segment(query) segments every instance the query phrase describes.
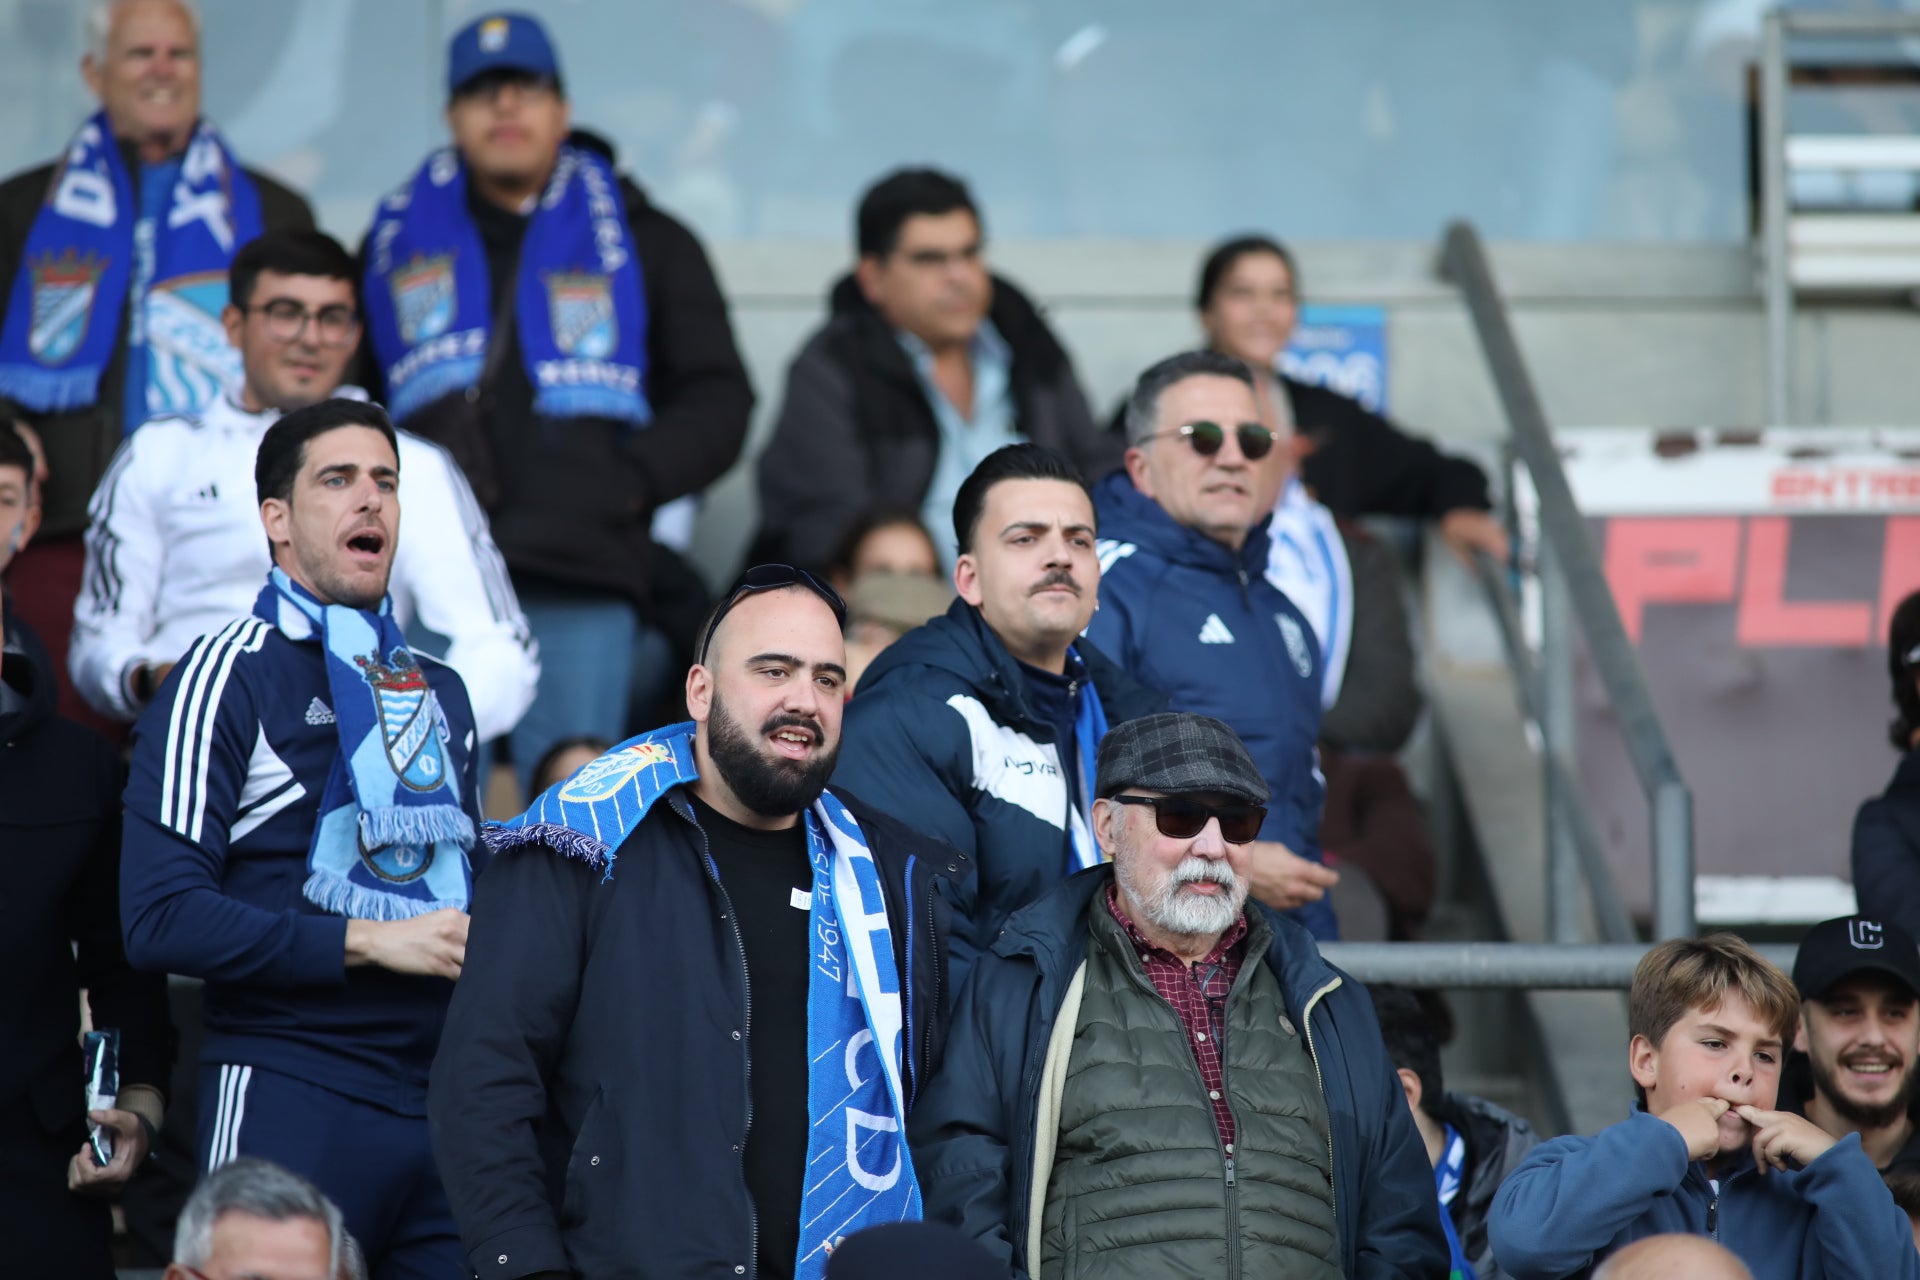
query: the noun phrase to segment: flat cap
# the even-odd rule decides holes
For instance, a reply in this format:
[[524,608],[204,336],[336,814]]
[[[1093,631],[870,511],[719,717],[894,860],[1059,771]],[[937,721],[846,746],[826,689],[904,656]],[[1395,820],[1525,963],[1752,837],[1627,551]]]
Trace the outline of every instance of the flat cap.
[[1169,712],[1129,720],[1111,728],[1098,746],[1096,794],[1108,798],[1131,786],[1174,794],[1208,792],[1224,794],[1249,804],[1265,804],[1271,791],[1237,734],[1223,721],[1191,712]]

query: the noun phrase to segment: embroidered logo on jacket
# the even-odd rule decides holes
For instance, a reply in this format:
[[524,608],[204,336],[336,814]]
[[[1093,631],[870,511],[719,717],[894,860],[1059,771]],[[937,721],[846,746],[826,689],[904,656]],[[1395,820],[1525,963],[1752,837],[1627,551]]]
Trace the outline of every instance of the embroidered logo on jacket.
[[1279,627],[1292,664],[1302,678],[1310,678],[1313,670],[1312,651],[1301,627],[1289,614],[1281,613],[1274,616]]
[[310,726],[319,726],[337,723],[333,711],[316,695],[310,703],[304,714],[305,722]]

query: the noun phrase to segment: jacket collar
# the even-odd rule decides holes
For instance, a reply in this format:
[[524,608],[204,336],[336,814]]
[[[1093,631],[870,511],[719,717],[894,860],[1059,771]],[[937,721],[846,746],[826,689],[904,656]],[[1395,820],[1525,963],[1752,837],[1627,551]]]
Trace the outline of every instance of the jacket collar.
[[0,608],[5,610],[5,648],[0,650],[0,678],[20,701],[12,710],[0,715],[0,744],[17,741],[53,715],[55,684],[48,671],[43,669],[35,656],[36,643],[24,629],[24,625],[13,613],[9,602],[0,601]]
[[1176,522],[1156,501],[1139,492],[1124,469],[1111,474],[1094,486],[1094,495],[1102,541],[1131,542],[1168,561],[1223,576],[1247,575],[1248,582],[1264,575],[1269,553],[1271,513],[1255,526],[1238,552],[1198,531]]
[[[1025,678],[1018,663],[976,607],[956,597],[944,615],[908,632],[878,655],[861,680],[860,693],[872,692],[912,667],[930,667],[951,673],[972,687],[995,720],[1050,741],[1053,727],[1038,716],[1028,701]],[[1074,649],[1099,697],[1110,724],[1163,710],[1167,699],[1142,685],[1083,637],[1075,641]]]
[[[993,294],[987,315],[1011,351],[1011,378],[1015,391],[1056,376],[1067,360],[1065,351],[1045,323],[1036,306],[1017,286],[995,274],[991,278]],[[866,362],[874,370],[919,390],[916,373],[892,326],[865,297],[852,273],[841,276],[829,290],[830,321],[846,325],[856,334]]]

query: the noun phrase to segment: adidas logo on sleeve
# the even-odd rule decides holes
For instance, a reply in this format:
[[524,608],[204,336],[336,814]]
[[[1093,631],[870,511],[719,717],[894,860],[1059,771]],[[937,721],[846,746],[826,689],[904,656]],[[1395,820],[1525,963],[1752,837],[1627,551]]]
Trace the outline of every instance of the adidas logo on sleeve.
[[1199,632],[1198,639],[1202,644],[1230,644],[1235,643],[1234,635],[1216,614],[1209,614]]

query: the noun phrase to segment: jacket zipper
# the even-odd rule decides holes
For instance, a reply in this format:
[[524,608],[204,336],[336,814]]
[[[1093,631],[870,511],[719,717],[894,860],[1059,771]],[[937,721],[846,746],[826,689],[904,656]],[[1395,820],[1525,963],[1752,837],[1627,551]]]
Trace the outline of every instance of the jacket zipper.
[[[1326,1096],[1321,1068],[1311,1031],[1311,1016],[1316,1005],[1323,997],[1341,985],[1342,980],[1336,976],[1333,980],[1313,993],[1303,1011],[1301,1019],[1311,1060],[1313,1064],[1317,1086],[1320,1091],[1324,1106]],[[1329,1183],[1330,1205],[1333,1210],[1336,1239],[1340,1239],[1339,1232],[1337,1192],[1337,1179],[1334,1166],[1334,1147],[1332,1135],[1332,1116],[1329,1108],[1328,1121],[1327,1149],[1329,1164]]]
[[1706,1217],[1706,1227],[1709,1237],[1717,1242],[1719,1238],[1717,1227],[1718,1207],[1720,1196],[1719,1189],[1715,1188],[1708,1206]]
[[[751,1008],[750,982],[743,940],[739,932],[737,918],[712,860],[707,836],[696,820],[692,822],[701,842],[702,861],[714,889],[718,895],[738,954],[743,1006],[741,1038],[746,1121],[739,1147],[739,1168],[743,1189],[746,1185],[745,1149],[751,1130],[753,1111],[751,1092],[751,1056],[750,1052]],[[757,1241],[758,1231],[757,1210],[749,1193],[747,1200],[750,1224],[749,1249],[747,1257],[748,1276],[757,1276]]]
[[1246,569],[1242,567],[1237,570],[1241,596],[1244,606],[1250,611],[1252,607],[1249,588],[1250,579]]

